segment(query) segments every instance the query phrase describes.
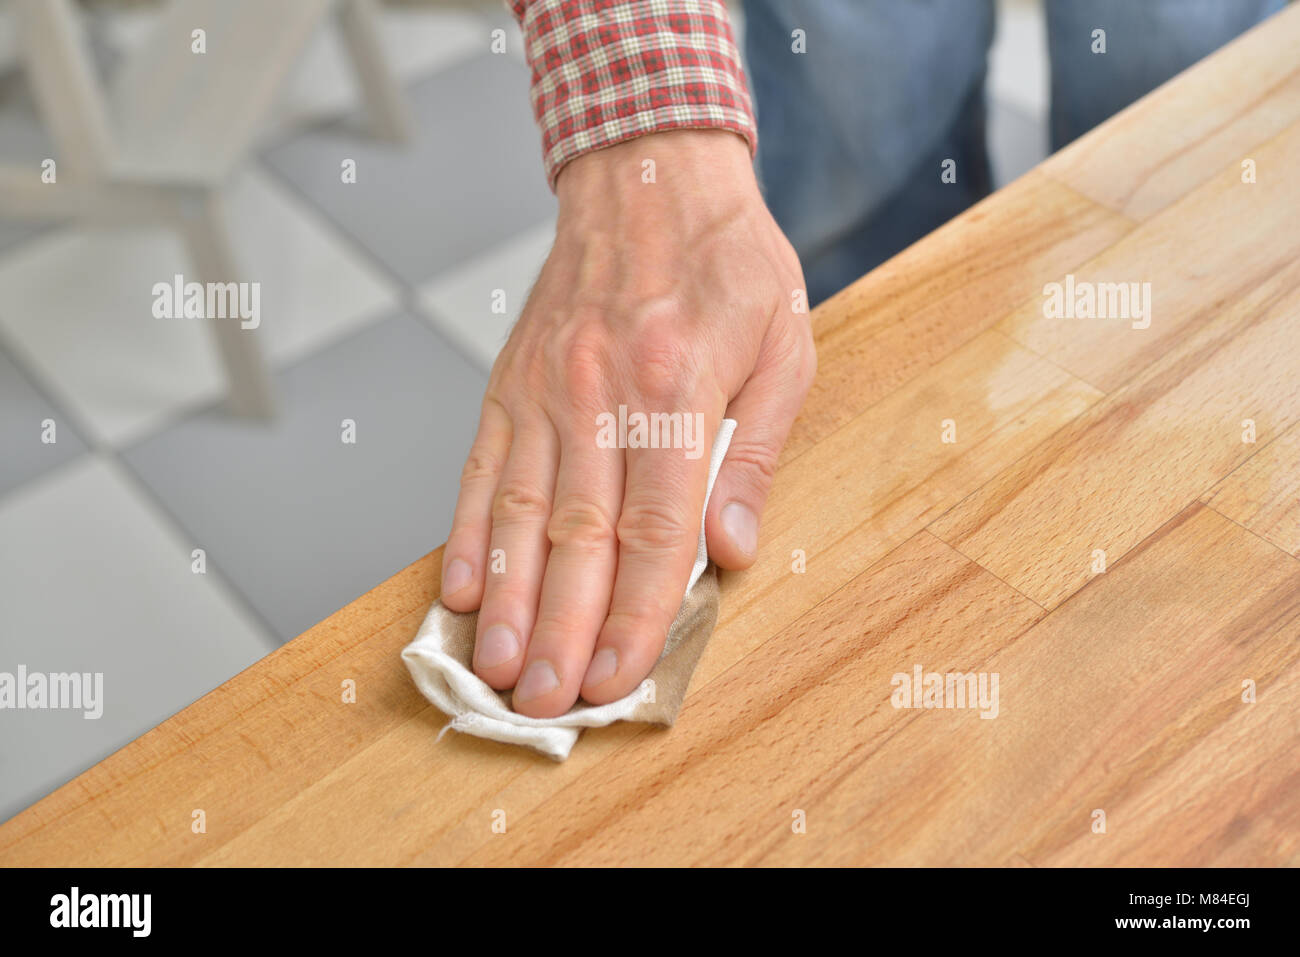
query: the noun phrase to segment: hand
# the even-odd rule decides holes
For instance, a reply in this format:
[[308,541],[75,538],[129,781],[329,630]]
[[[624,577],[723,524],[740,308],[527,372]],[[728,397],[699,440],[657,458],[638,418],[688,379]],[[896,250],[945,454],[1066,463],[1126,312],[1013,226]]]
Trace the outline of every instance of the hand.
[[[694,561],[712,441],[724,413],[739,423],[714,488],[705,527],[710,557],[725,569],[748,568],[756,556],[759,520],[781,448],[815,373],[816,361],[806,309],[795,311],[805,288],[797,256],[762,202],[744,139],[722,130],[683,130],[648,135],[575,158],[559,174],[557,238],[526,305],[490,375],[476,438],[464,468],[452,531],[444,551],[442,601],[455,612],[480,609],[473,669],[494,689],[514,688],[513,705],[520,714],[541,718],[564,714],[579,697],[599,705],[628,695],[651,672],[678,611]],[[610,448],[597,441],[602,414],[616,418],[622,405],[631,413],[680,413],[687,438],[701,448]],[[642,182],[645,159],[655,160],[655,182]]]

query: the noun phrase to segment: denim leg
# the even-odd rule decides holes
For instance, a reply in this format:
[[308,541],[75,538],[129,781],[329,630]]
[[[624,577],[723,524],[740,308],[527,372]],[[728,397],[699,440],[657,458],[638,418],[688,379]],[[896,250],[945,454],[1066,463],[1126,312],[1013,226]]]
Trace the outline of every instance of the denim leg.
[[[1051,72],[1051,149],[1057,150],[1282,7],[1285,0],[1046,0]],[[1093,31],[1105,30],[1105,53],[1093,53]]]
[[[771,211],[801,256],[812,302],[818,302],[986,194],[991,185],[984,137],[983,85],[993,28],[993,0],[746,0],[746,55],[759,123],[759,172]],[[956,160],[956,184],[940,182],[942,160]],[[802,30],[807,52],[794,52],[795,30]]]

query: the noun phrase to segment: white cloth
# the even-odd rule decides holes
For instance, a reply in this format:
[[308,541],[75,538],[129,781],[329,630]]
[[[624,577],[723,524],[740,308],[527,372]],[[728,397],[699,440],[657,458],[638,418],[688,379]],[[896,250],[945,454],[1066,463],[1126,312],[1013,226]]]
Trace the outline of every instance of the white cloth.
[[[474,674],[468,663],[453,653],[453,646],[461,647],[451,634],[457,613],[451,612],[439,600],[434,603],[412,643],[401,653],[420,693],[452,719],[442,734],[451,729],[499,741],[530,746],[558,760],[566,759],[583,728],[602,726],[621,720],[635,719],[646,699],[646,683],[622,699],[598,707],[581,703],[562,716],[546,719],[529,718],[512,711],[500,694]],[[711,450],[705,506],[706,511],[718,471],[736,426],[736,421],[724,418]],[[685,594],[689,595],[709,565],[702,512],[696,559]],[[676,704],[670,709],[675,718]]]

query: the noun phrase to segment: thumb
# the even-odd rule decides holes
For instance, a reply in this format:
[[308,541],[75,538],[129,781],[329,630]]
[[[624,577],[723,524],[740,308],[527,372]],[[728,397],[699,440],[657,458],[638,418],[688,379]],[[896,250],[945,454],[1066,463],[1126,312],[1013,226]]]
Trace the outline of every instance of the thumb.
[[774,321],[762,346],[754,371],[728,407],[727,416],[738,423],[715,482],[706,516],[705,529],[709,555],[721,568],[742,569],[752,565],[757,555],[759,522],[774,476],[778,458],[816,371],[815,351],[807,319],[788,314]]

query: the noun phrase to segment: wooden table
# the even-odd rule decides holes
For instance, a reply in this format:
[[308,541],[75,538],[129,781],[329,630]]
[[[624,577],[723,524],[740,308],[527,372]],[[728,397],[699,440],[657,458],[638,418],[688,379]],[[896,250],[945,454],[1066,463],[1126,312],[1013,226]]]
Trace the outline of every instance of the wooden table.
[[[8,864],[1075,864],[1294,864],[1300,862],[1300,98],[1300,9],[1294,5],[842,292],[813,315],[822,371],[786,449],[765,518],[761,559],[750,572],[723,576],[722,616],[674,730],[622,725],[585,733],[567,764],[441,729],[446,719],[417,694],[398,655],[437,596],[438,551],[422,559],[1,827],[0,860]],[[1154,321],[1046,318],[1043,287],[1069,274],[1078,282],[1151,282]],[[1000,711],[893,708],[892,675],[924,671],[998,674]],[[791,571],[794,551],[806,553],[806,573]],[[193,811],[202,809],[207,831],[193,833]]]

